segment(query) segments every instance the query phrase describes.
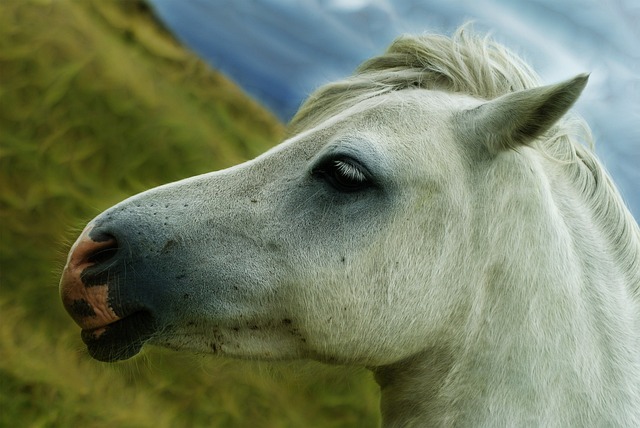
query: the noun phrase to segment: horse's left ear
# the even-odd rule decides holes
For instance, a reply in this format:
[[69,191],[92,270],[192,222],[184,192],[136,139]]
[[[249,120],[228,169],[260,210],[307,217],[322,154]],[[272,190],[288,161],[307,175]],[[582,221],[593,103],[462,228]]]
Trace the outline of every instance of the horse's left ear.
[[556,84],[510,93],[485,103],[473,109],[465,111],[462,116],[465,125],[466,131],[472,133],[474,138],[483,140],[490,152],[495,154],[501,151],[528,144],[552,127],[569,109],[576,101],[586,85],[588,78],[588,74],[581,74],[569,80]]

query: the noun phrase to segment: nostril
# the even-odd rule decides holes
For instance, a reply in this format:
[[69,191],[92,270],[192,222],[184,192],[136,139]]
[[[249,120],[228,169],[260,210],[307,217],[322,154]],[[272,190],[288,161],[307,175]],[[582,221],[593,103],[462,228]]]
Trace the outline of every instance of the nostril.
[[120,267],[119,256],[121,247],[119,241],[114,235],[100,231],[90,223],[72,247],[60,283],[60,292],[65,308],[77,323],[84,329],[92,329],[106,325],[119,319],[118,315],[114,311],[111,300],[111,293],[114,286],[112,278],[117,278]]
[[94,229],[89,233],[89,237],[95,242],[104,242],[108,241],[113,240],[115,241],[115,237],[109,233],[102,231],[98,229]]
[[116,264],[111,262],[115,260],[119,252],[119,248],[118,241],[111,235],[105,233],[95,234],[91,233],[85,243],[85,245],[78,247],[78,253],[77,258],[80,262],[77,266],[76,272],[79,276],[81,281],[86,287],[106,284]]
[[117,254],[118,250],[117,242],[115,239],[110,242],[110,246],[97,249],[91,253],[87,255],[86,261],[93,264],[102,264],[108,261],[113,258]]
[[91,246],[86,248],[86,252],[83,258],[87,263],[100,265],[110,260],[115,257],[119,249],[118,242],[114,236],[103,231],[93,230],[89,235],[89,237],[92,242]]

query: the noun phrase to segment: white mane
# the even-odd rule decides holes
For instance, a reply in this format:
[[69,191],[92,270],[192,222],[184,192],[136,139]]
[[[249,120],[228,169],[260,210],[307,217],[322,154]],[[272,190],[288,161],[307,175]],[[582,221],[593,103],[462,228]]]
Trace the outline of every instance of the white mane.
[[462,27],[451,38],[439,35],[403,36],[395,40],[383,55],[371,59],[363,63],[352,76],[344,80],[328,84],[312,94],[302,106],[290,124],[292,132],[298,132],[324,120],[367,98],[393,91],[415,87],[467,94],[474,97],[489,100],[511,92],[540,86],[540,79],[528,65],[512,52],[487,37],[479,38]]

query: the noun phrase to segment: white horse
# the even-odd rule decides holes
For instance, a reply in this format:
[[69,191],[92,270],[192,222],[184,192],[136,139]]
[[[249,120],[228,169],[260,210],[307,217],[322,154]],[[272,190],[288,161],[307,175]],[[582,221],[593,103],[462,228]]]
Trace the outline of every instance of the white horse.
[[245,358],[285,359],[308,358],[331,363],[365,366],[373,370],[380,387],[384,426],[640,426],[640,231],[603,168],[579,140],[589,142],[588,130],[581,120],[564,117],[588,81],[585,74],[555,85],[540,86],[534,72],[505,48],[461,30],[452,38],[429,36],[400,38],[381,56],[364,63],[349,79],[328,85],[312,95],[292,121],[288,140],[256,159],[226,170],[154,188],[120,203],[91,221],[72,249],[60,286],[65,307],[82,328],[82,336],[94,358],[110,361],[132,357],[146,343]]

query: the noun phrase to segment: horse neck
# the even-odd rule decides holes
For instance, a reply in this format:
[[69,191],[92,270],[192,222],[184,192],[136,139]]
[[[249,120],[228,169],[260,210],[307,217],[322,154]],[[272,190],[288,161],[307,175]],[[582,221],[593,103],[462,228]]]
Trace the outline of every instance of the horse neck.
[[[576,156],[577,160],[574,165],[568,165],[573,173],[565,175],[583,199],[579,200],[588,213],[590,222],[589,231],[593,232],[597,230],[602,240],[602,246],[610,256],[610,265],[614,265],[628,285],[628,289],[634,300],[640,305],[640,229],[632,215],[625,205],[612,180],[596,159],[594,155],[581,146],[576,146]],[[564,212],[571,212],[571,206],[564,206]],[[581,237],[585,235],[584,231],[576,228]]]
[[[506,424],[553,426],[640,425],[640,307],[629,283],[638,273],[630,274],[616,261],[611,234],[594,219],[599,214],[577,208],[567,195],[573,195],[572,184],[557,177],[540,180],[543,162],[536,161],[517,174],[513,184],[513,171],[492,171],[497,177],[477,196],[480,201],[492,201],[490,210],[478,210],[475,255],[468,256],[477,273],[469,286],[472,297],[460,324],[448,343],[438,344],[403,362],[375,370],[381,387],[383,416],[386,426],[464,425],[493,426]],[[502,173],[514,186],[500,186]]]

